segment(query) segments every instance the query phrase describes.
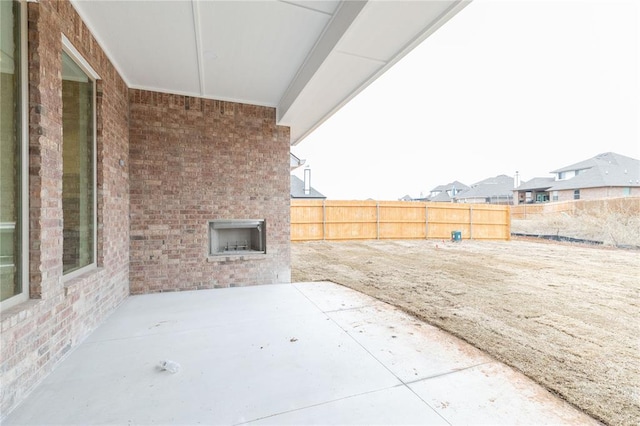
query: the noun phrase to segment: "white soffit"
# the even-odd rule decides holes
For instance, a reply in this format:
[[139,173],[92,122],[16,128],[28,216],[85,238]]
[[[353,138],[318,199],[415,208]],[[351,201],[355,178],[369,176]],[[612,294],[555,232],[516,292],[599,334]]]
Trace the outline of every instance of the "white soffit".
[[[207,96],[276,107],[281,97],[332,16],[331,14],[282,2],[228,2],[207,1],[198,3],[202,49],[204,53],[202,93]],[[333,8],[338,4],[334,1]]]
[[[470,1],[374,1],[367,2],[341,38],[310,79],[296,91],[295,96],[284,97],[278,107],[278,123],[291,126],[291,143],[296,144],[426,38],[467,5]],[[318,117],[314,111],[321,111],[322,116]]]
[[191,3],[187,1],[122,1],[76,0],[72,3],[129,86],[159,91],[199,95],[198,54],[195,43],[194,22]]
[[278,124],[291,126],[291,143],[297,143],[436,29],[468,4],[469,0],[350,1],[330,0],[317,1],[271,0],[266,1],[156,0],[70,0],[118,70],[129,87],[251,104],[277,107]]

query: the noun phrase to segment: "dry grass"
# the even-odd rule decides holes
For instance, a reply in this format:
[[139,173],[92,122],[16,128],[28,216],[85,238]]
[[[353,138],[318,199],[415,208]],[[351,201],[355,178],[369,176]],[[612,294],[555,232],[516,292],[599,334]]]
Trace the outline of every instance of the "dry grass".
[[604,217],[599,217],[592,214],[580,214],[573,216],[563,213],[548,215],[530,219],[512,220],[512,232],[532,234],[557,235],[603,242],[607,246],[640,248],[640,216],[633,217],[621,214],[615,214]]
[[609,202],[605,200],[592,200],[578,204],[574,213],[551,213],[530,216],[526,219],[512,220],[512,232],[531,234],[557,235],[603,242],[607,246],[640,248],[640,200],[635,198],[613,200]]
[[415,240],[409,241],[321,242],[296,243],[292,245],[293,281],[329,280],[347,286],[399,307],[430,323],[458,336],[503,362],[519,370],[595,418],[611,425],[640,425],[640,328],[640,251],[525,241],[495,242],[464,241],[460,243]]

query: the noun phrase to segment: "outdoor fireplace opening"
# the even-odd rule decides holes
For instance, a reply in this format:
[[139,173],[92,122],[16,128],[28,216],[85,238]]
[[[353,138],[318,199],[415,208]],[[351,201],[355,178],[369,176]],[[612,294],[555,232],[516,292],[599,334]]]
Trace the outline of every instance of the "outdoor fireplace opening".
[[210,255],[233,255],[256,254],[262,254],[266,253],[266,229],[264,220],[247,219],[245,220],[214,220],[209,222],[210,244]]

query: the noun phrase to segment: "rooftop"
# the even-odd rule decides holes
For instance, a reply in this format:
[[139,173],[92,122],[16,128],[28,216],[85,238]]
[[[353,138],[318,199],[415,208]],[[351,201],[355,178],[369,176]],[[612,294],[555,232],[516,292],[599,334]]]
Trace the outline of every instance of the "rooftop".
[[610,152],[603,153],[584,161],[553,171],[552,173],[556,173],[580,170],[580,173],[574,177],[564,180],[556,181],[550,190],[558,190],[603,187],[636,187],[640,186],[640,160]]
[[549,188],[554,185],[555,181],[554,177],[537,177],[523,183],[518,187],[513,190],[522,191],[528,190],[539,189],[544,190]]
[[303,198],[310,199],[308,198],[323,199],[327,197],[312,187],[310,186],[309,194],[305,194],[304,187],[304,181],[294,175],[291,175],[290,182],[290,190],[291,198]]
[[442,191],[447,191],[455,189],[457,193],[470,188],[466,185],[456,180],[445,185],[440,185],[432,189],[431,192]]
[[458,199],[480,198],[489,197],[507,197],[511,196],[514,188],[514,178],[506,175],[500,175],[485,179],[472,185],[470,189],[460,193],[455,197]]

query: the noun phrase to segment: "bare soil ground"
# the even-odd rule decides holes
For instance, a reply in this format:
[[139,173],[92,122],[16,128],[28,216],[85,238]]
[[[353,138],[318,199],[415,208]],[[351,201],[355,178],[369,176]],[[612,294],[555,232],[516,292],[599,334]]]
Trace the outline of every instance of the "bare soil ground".
[[312,242],[292,244],[293,281],[333,281],[375,297],[398,307],[467,341],[503,362],[519,370],[595,418],[611,425],[639,425],[640,418],[640,251],[521,240],[502,242],[464,241],[457,243],[428,240],[406,241]]

